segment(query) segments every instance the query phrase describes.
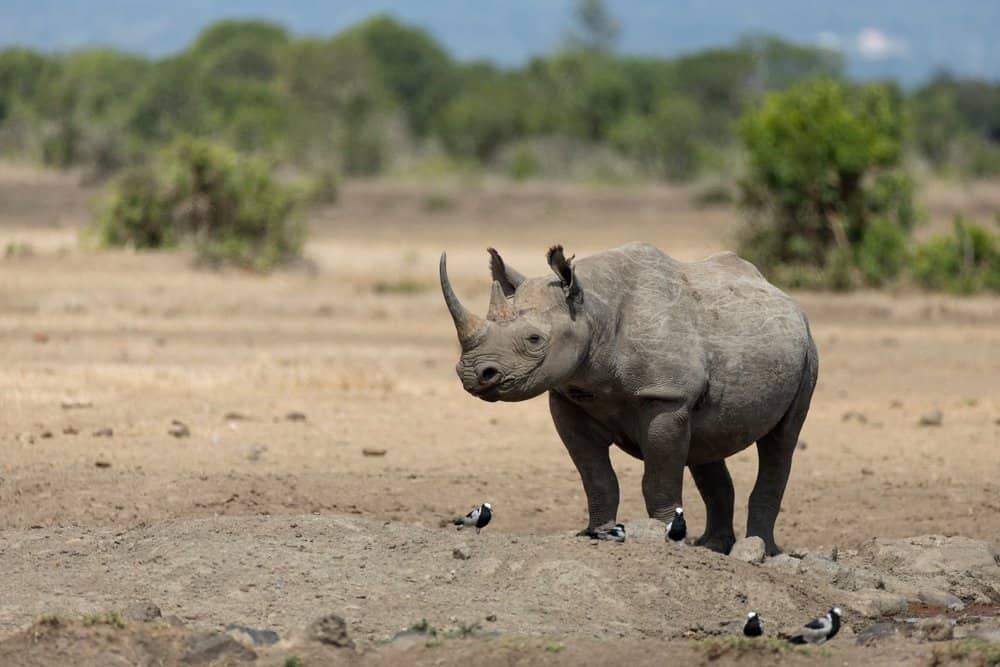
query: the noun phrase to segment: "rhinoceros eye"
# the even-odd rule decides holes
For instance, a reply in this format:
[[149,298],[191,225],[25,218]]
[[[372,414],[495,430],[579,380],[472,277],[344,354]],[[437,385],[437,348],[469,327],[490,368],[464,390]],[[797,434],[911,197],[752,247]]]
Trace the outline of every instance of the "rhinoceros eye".
[[536,334],[532,334],[527,337],[527,341],[532,345],[537,345],[541,343],[542,339],[540,335]]

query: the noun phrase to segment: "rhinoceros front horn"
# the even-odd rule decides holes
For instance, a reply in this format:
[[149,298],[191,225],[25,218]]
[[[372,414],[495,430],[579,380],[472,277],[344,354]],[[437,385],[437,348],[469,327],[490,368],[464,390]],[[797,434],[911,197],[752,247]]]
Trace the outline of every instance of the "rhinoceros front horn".
[[487,321],[469,311],[463,306],[452,288],[447,274],[446,253],[442,253],[439,267],[440,281],[443,295],[455,325],[460,343],[464,349],[472,345],[477,337],[487,325]]

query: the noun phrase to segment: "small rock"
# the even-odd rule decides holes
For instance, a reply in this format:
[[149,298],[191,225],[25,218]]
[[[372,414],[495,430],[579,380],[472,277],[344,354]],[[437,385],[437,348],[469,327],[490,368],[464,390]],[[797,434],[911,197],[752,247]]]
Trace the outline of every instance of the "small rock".
[[903,403],[901,400],[897,399],[893,399],[890,403],[890,408],[894,409],[898,409],[903,407]]
[[861,470],[861,474],[864,476],[873,476],[874,472],[871,468],[867,467],[863,467]]
[[868,646],[884,639],[892,637],[896,635],[898,631],[895,623],[883,620],[867,627],[858,634],[856,639],[857,645]]
[[285,421],[304,422],[308,419],[304,413],[297,411],[292,411],[285,414]]
[[176,438],[190,437],[190,430],[188,426],[179,420],[172,420],[171,425],[168,430],[168,433]]
[[387,449],[366,447],[362,449],[362,454],[367,457],[382,457],[386,455]]
[[39,436],[43,439],[48,439],[53,438],[53,432],[49,430],[44,430]]
[[929,641],[947,641],[953,639],[954,629],[952,621],[946,617],[940,616],[919,619],[915,625],[916,632],[920,638]]
[[151,622],[161,618],[162,614],[160,609],[157,605],[147,602],[135,602],[127,606],[122,610],[121,615],[127,620],[139,622]]
[[827,558],[811,553],[803,557],[799,564],[799,568],[800,572],[807,573],[828,582],[832,582],[840,572],[840,566],[835,562]]
[[354,642],[349,637],[345,620],[337,614],[329,614],[311,623],[306,632],[309,639],[325,644],[340,647],[354,647]]
[[238,641],[244,644],[249,644],[255,646],[266,646],[276,644],[279,640],[279,636],[276,632],[269,630],[261,630],[236,624],[230,624],[225,627],[225,631]]
[[184,662],[191,664],[203,664],[213,662],[225,657],[243,661],[253,661],[258,657],[254,651],[235,640],[227,634],[214,632],[209,634],[197,635],[191,638],[188,643],[188,650],[184,657]]
[[62,429],[62,433],[68,435],[75,435],[79,433],[78,429],[72,426],[67,426]]
[[110,468],[112,464],[108,461],[99,459],[99,460],[95,461],[95,466],[99,468]]
[[965,604],[957,597],[945,591],[931,588],[919,590],[917,595],[919,600],[928,605],[936,607],[943,607],[956,612],[964,610]]
[[663,544],[665,540],[666,528],[666,524],[656,519],[648,518],[629,521],[625,523],[626,541],[632,543]]
[[492,622],[496,622],[497,618],[497,614],[490,614],[485,617],[485,621]]
[[764,562],[764,566],[783,569],[787,569],[791,571],[796,571],[800,565],[800,560],[787,554],[778,554],[778,555],[768,558]]
[[853,594],[853,599],[850,605],[864,617],[873,618],[892,616],[903,613],[908,609],[908,602],[905,597],[880,590],[872,589],[862,589]]
[[455,547],[452,552],[453,558],[461,560],[467,560],[471,558],[471,552],[470,548],[466,545],[462,544]]
[[757,536],[752,536],[737,540],[729,554],[733,558],[744,562],[753,563],[759,563],[763,562],[765,554],[765,545],[763,539]]
[[50,339],[49,335],[43,332],[35,332],[32,336],[33,342],[41,344],[47,343]]
[[861,424],[865,424],[869,421],[866,415],[858,411],[850,410],[842,414],[842,421],[845,422],[853,420]]
[[808,448],[808,443],[804,440],[799,439],[801,440],[798,440],[796,445],[796,449],[804,451]]
[[94,431],[92,434],[95,437],[113,437],[114,433],[112,428],[108,427],[103,427]]
[[93,403],[90,401],[68,400],[63,400],[61,403],[61,407],[66,410],[75,409],[87,409],[93,407]]
[[919,425],[925,427],[934,427],[941,426],[943,421],[943,415],[942,411],[937,409],[924,413],[919,420]]
[[249,417],[239,412],[227,412],[223,418],[226,421],[244,421],[249,420]]

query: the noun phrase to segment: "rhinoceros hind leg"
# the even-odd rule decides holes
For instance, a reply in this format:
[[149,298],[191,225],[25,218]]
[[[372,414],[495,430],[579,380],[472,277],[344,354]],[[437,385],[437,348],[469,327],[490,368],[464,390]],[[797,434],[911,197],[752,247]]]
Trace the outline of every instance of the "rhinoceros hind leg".
[[818,364],[815,347],[811,347],[800,389],[788,411],[772,430],[757,441],[758,459],[758,476],[749,500],[747,528],[747,536],[759,536],[764,540],[766,555],[771,556],[782,553],[774,539],[774,527],[781,505],[799,435],[808,412],[817,377]]
[[706,507],[707,514],[706,527],[703,535],[694,542],[698,546],[702,546],[727,555],[736,540],[733,528],[734,489],[732,480],[724,460],[714,462],[690,467],[692,476]]

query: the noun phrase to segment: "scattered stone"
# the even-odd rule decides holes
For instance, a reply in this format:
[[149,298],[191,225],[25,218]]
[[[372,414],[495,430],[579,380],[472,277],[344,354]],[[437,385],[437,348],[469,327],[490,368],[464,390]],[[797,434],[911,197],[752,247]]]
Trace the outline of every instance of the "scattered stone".
[[908,608],[908,602],[905,597],[884,591],[873,589],[862,589],[854,593],[850,606],[863,616],[870,618],[878,618],[903,614]]
[[33,342],[40,344],[43,344],[49,342],[50,338],[48,334],[39,331],[34,333],[32,337]]
[[376,448],[366,447],[362,449],[362,454],[367,457],[381,457],[386,456],[387,450],[382,448]]
[[66,410],[75,409],[88,409],[93,407],[93,403],[91,401],[63,400],[61,403],[61,407]]
[[225,627],[225,631],[238,641],[244,644],[249,644],[253,646],[266,646],[276,644],[279,640],[279,636],[276,632],[269,630],[262,630],[236,624],[230,624]]
[[921,416],[918,423],[923,427],[937,427],[942,425],[943,419],[943,414],[941,410],[936,409],[925,413]]
[[763,539],[757,536],[752,536],[737,540],[731,550],[729,555],[734,559],[749,563],[759,563],[763,562],[765,554],[765,545]]
[[861,554],[871,559],[878,565],[878,569],[898,573],[924,575],[947,574],[965,574],[971,571],[979,571],[1000,577],[1000,565],[996,559],[997,552],[992,545],[986,542],[960,536],[946,537],[939,535],[927,535],[917,537],[891,540],[880,538],[873,538],[862,545]]
[[796,449],[804,451],[807,449],[808,445],[806,441],[804,440],[798,440],[797,442]]
[[108,427],[103,427],[94,431],[92,434],[95,437],[113,437],[114,433],[112,428]]
[[897,399],[893,399],[890,403],[890,408],[894,409],[898,409],[903,407],[903,403],[901,400]]
[[491,613],[485,617],[485,620],[489,622],[496,622],[497,618],[496,614]]
[[122,617],[127,620],[138,622],[151,622],[161,618],[162,614],[160,609],[157,605],[147,602],[134,602],[125,607],[121,612]]
[[787,569],[791,571],[797,571],[800,563],[800,560],[787,554],[778,554],[778,555],[768,558],[764,562],[764,566],[783,569]]
[[633,520],[625,523],[626,543],[633,543],[663,544],[666,538],[666,525],[664,522],[651,518]]
[[953,622],[948,618],[941,616],[932,617],[919,619],[915,625],[917,635],[922,639],[929,641],[947,641],[952,639],[954,634],[954,629]]
[[460,560],[467,560],[471,558],[471,551],[468,545],[463,544],[455,547],[452,552],[453,558]]
[[72,426],[67,426],[62,429],[62,433],[68,435],[76,435],[80,432],[78,429]]
[[840,566],[835,562],[829,559],[815,554],[809,553],[802,558],[799,563],[799,568],[800,572],[809,574],[817,577],[827,582],[831,582],[837,577],[840,572]]
[[233,411],[225,414],[223,418],[226,421],[246,421],[250,419],[248,416],[242,413]]
[[936,607],[943,607],[956,612],[964,610],[965,604],[957,597],[947,592],[932,588],[925,588],[918,591],[917,596],[920,601],[928,605]]
[[291,411],[285,414],[285,421],[304,422],[308,419],[304,413],[297,411]]
[[871,468],[867,467],[863,467],[862,469],[861,467],[861,474],[864,476],[873,476],[874,472]]
[[179,420],[172,420],[171,425],[168,430],[168,434],[169,434],[176,438],[190,437],[190,430],[188,426]]
[[254,446],[250,451],[247,456],[247,460],[256,462],[260,460],[262,455],[267,451],[267,446]]
[[102,459],[98,459],[100,460],[95,461],[95,466],[99,468],[110,468],[112,464],[108,461]]
[[44,430],[39,436],[43,439],[48,439],[53,438],[53,435],[52,431],[48,430]]
[[188,650],[184,657],[183,662],[191,664],[204,664],[216,661],[224,657],[241,661],[251,661],[256,660],[257,656],[255,652],[237,641],[227,634],[212,632],[212,633],[197,635],[191,638],[188,643]]
[[896,624],[888,621],[881,621],[873,624],[867,627],[857,635],[856,641],[858,645],[867,646],[874,644],[882,640],[895,636],[898,632]]
[[869,421],[866,415],[858,411],[854,410],[850,410],[842,414],[842,421],[847,422],[852,420],[856,421],[861,424],[865,424]]
[[337,614],[329,614],[314,621],[307,629],[307,636],[312,640],[325,644],[340,647],[354,647],[354,642],[349,637],[345,620]]

